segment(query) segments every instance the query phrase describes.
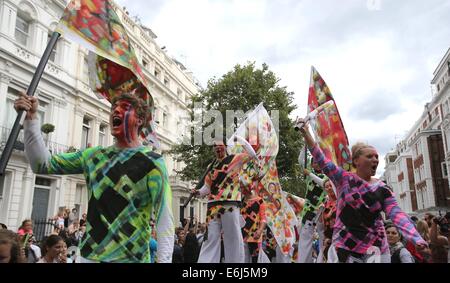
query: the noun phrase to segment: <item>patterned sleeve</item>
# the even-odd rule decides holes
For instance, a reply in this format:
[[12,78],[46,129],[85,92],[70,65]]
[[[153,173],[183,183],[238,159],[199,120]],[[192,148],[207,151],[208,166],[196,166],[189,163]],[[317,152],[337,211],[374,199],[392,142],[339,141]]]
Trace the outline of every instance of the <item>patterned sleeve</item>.
[[171,263],[174,243],[174,223],[172,211],[172,194],[168,178],[166,167],[165,167],[163,158],[159,158],[155,163],[156,167],[148,173],[148,185],[152,200],[152,205],[156,221],[156,230],[158,242],[157,258],[159,263]]
[[310,151],[314,159],[314,161],[318,163],[321,169],[325,175],[327,175],[336,186],[336,188],[339,188],[342,183],[345,172],[343,169],[336,165],[324,155],[322,151],[318,146],[317,143],[313,148],[309,148]]
[[409,241],[413,242],[415,245],[420,244],[427,244],[420,235],[417,231],[414,225],[409,218],[406,213],[401,210],[392,192],[385,187],[380,187],[379,190],[382,190],[384,197],[384,205],[383,209],[387,216],[393,223],[401,233],[403,237],[404,237]]
[[25,151],[27,158],[34,173],[41,174],[79,174],[83,173],[83,161],[82,152],[68,153],[54,155],[52,156],[46,147],[39,128],[39,120],[24,120],[24,139]]

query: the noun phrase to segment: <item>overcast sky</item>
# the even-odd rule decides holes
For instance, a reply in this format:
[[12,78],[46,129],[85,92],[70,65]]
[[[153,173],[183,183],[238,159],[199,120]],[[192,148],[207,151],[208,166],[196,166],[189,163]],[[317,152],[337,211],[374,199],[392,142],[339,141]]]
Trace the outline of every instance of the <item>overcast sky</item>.
[[234,65],[254,61],[258,67],[266,62],[281,80],[280,84],[295,93],[296,115],[302,116],[306,115],[306,107],[311,65],[315,66],[329,86],[339,109],[350,143],[365,141],[375,146],[381,155],[378,176],[384,172],[384,157],[406,133],[422,114],[425,103],[431,100],[431,81],[436,67],[450,46],[450,0],[236,0],[116,0],[120,5],[125,6],[132,16],[136,15],[156,33],[158,45],[167,47],[168,53],[187,65],[204,87],[209,78],[220,77],[232,69]]

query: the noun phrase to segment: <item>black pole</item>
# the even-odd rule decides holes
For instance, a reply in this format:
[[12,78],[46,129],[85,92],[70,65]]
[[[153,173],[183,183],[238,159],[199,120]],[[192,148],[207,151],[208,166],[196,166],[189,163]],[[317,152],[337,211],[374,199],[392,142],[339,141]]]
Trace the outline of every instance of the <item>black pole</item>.
[[[51,53],[61,35],[55,31],[51,37],[49,42],[39,63],[33,77],[31,82],[26,92],[28,96],[33,96],[41,79],[47,63],[51,55]],[[21,123],[23,118],[24,112],[23,110],[19,111],[13,127],[11,131],[4,149],[1,156],[0,161],[0,176],[4,177],[7,164],[11,155],[16,141],[21,129]]]
[[[196,190],[200,189],[203,184],[204,184],[204,180],[206,176],[211,169],[214,165],[216,163],[217,159],[214,159],[207,168],[199,182],[197,184],[195,188]],[[183,209],[187,206],[195,195],[191,193],[188,199],[183,205]]]

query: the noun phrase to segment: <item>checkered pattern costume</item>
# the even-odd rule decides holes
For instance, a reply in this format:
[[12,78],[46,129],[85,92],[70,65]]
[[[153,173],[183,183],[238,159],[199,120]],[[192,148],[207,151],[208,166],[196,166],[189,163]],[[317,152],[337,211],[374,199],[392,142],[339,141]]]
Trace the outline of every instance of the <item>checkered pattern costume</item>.
[[81,255],[86,259],[102,262],[139,262],[146,263],[150,262],[150,252],[148,242],[151,236],[150,220],[155,218],[158,241],[158,262],[171,262],[174,232],[171,204],[171,190],[163,158],[146,147],[119,149],[113,146],[105,148],[100,147],[90,148],[78,152],[60,154],[51,156],[45,148],[37,120],[28,120],[24,122],[25,132],[25,143],[27,155],[34,172],[40,174],[83,174],[86,180],[89,200],[87,218],[86,232],[80,243]]

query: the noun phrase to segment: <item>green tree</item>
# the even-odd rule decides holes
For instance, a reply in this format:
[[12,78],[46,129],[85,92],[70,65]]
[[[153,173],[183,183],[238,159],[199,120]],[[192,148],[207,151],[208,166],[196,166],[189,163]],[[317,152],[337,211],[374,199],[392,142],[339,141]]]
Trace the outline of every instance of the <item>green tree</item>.
[[[246,113],[254,108],[262,102],[269,113],[273,110],[279,110],[279,151],[277,157],[277,166],[281,184],[284,190],[304,197],[305,186],[297,158],[303,142],[299,135],[294,129],[294,122],[288,116],[296,107],[293,103],[293,93],[287,91],[286,87],[278,85],[280,80],[264,63],[260,69],[255,67],[255,63],[249,63],[243,66],[237,64],[233,70],[224,75],[220,79],[214,78],[210,79],[205,89],[192,99],[191,109],[193,110],[194,103],[201,103],[203,111],[214,110],[219,110],[224,118],[227,110],[241,110]],[[177,161],[182,161],[187,165],[184,169],[178,172],[184,180],[199,180],[207,166],[215,158],[210,145],[194,145],[194,129],[203,129],[209,125],[204,123],[200,125],[192,125],[192,138],[190,144],[184,144],[175,146],[170,153],[174,154]]]

